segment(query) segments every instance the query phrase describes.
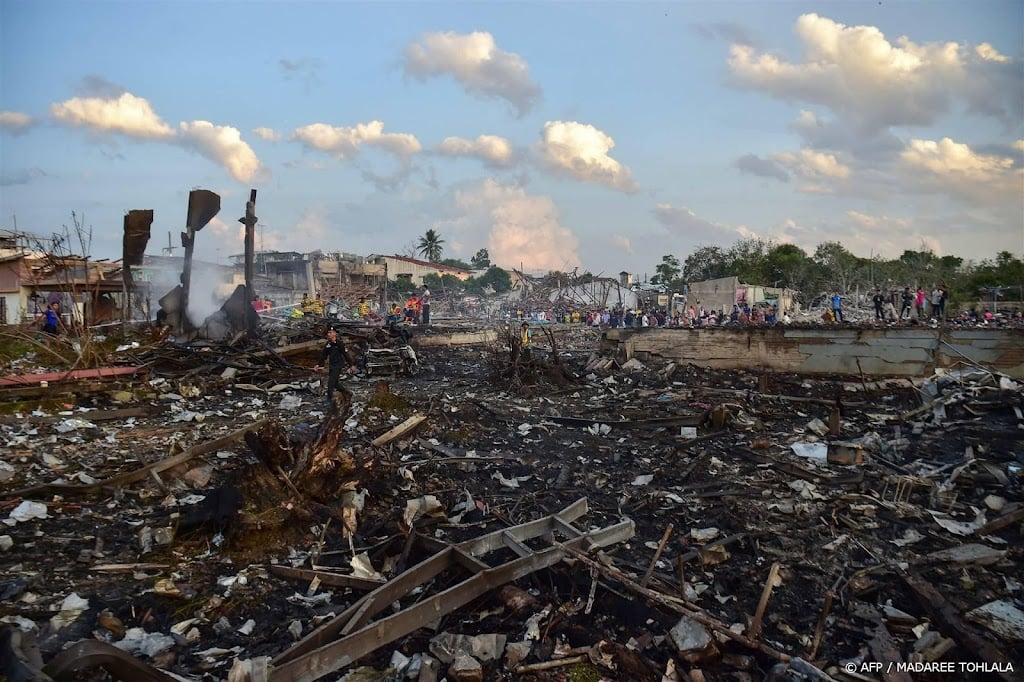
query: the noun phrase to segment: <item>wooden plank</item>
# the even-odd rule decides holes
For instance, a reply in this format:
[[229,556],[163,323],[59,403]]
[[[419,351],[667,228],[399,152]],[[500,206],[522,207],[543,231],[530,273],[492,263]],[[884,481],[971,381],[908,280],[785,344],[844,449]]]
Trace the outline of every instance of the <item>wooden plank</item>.
[[410,434],[426,420],[426,416],[417,414],[409,418],[400,424],[373,440],[372,445],[377,446],[381,446]]

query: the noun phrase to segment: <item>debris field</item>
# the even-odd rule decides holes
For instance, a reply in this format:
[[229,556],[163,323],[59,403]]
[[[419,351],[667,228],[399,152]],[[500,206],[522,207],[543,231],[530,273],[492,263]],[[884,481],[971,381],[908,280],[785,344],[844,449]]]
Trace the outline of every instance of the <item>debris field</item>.
[[57,391],[2,403],[0,481],[0,656],[7,679],[370,680],[591,680],[920,679],[908,671],[951,671],[955,679],[1019,679],[1024,673],[1024,494],[1024,388],[1005,376],[968,364],[925,379],[803,376],[617,361],[597,354],[600,330],[576,327],[539,334],[527,360],[500,343],[418,349],[416,373],[360,373],[346,381],[350,393],[328,406],[315,366],[318,344],[294,338],[246,352],[165,344],[125,351],[136,372],[94,378],[77,398]]

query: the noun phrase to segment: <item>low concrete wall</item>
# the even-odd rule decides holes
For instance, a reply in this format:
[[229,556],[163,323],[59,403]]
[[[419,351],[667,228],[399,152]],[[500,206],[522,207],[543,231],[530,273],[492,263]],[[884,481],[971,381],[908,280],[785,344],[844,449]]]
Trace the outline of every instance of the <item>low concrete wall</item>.
[[819,374],[836,374],[878,376],[928,376],[938,367],[949,367],[965,361],[973,362],[1017,378],[1024,378],[1024,329],[955,329],[905,328],[863,329],[840,327],[803,328],[775,326],[770,327],[714,328],[699,329],[677,328],[609,329],[602,336],[602,351],[622,351],[627,358],[636,357],[640,360],[660,359],[714,368],[764,370]]

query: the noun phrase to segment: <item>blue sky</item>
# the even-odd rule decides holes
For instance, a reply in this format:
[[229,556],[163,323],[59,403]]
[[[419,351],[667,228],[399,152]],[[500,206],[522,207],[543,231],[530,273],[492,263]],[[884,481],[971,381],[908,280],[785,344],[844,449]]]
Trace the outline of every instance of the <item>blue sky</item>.
[[123,213],[142,207],[156,210],[149,253],[156,253],[184,227],[188,190],[199,186],[221,194],[223,210],[196,240],[199,257],[218,262],[243,249],[239,222],[251,187],[258,189],[258,248],[408,254],[426,230],[435,229],[445,241],[445,256],[468,260],[482,247],[501,266],[650,275],[666,253],[683,260],[697,248],[756,237],[813,249],[824,241],[838,241],[858,255],[892,258],[921,247],[978,261],[1005,250],[1024,255],[1024,2],[416,2],[64,2],[0,0],[0,227],[47,235],[72,225],[72,210],[92,232],[92,256],[119,258]]

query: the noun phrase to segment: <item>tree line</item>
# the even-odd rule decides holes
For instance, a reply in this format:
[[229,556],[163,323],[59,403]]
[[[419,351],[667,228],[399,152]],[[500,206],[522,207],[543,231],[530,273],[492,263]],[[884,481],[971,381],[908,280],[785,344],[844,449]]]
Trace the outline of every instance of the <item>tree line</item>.
[[952,255],[938,256],[930,250],[906,250],[897,258],[889,260],[878,256],[866,258],[855,255],[837,241],[822,242],[811,255],[797,246],[756,239],[741,239],[730,247],[704,246],[688,255],[682,262],[674,255],[665,255],[655,269],[652,283],[664,284],[672,291],[682,291],[687,283],[732,276],[738,277],[741,282],[795,290],[806,302],[825,292],[836,290],[847,293],[922,287],[929,291],[935,285],[945,286],[953,299],[959,302],[1004,300],[1021,301],[1024,284],[1024,262],[1009,251],[1001,251],[993,258],[974,262]]

